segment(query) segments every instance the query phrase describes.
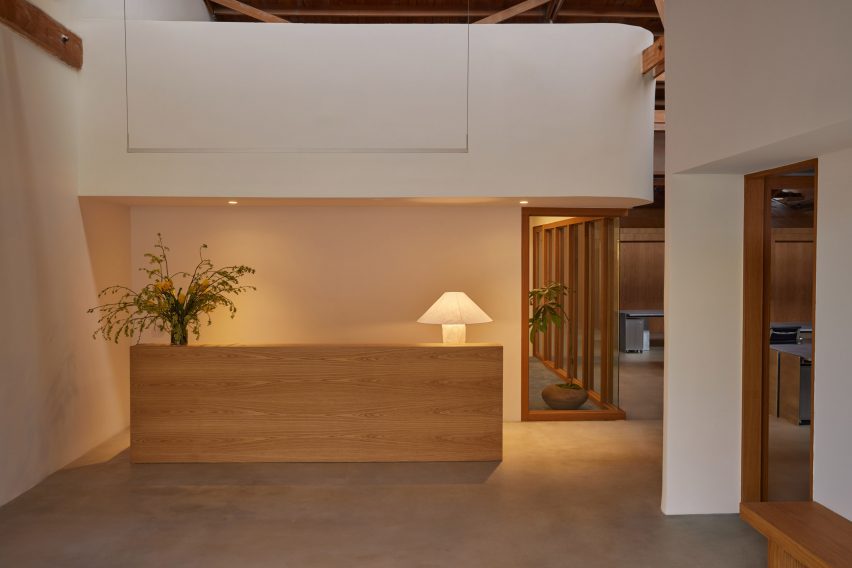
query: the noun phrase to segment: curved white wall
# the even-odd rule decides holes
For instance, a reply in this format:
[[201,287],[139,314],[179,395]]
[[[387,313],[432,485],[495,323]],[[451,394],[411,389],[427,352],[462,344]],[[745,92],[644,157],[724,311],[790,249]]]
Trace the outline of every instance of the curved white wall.
[[[458,71],[466,55],[452,38],[466,26],[381,26],[385,31],[354,42],[342,26],[265,26],[262,39],[249,40],[245,30],[258,29],[259,24],[184,22],[128,22],[131,145],[178,149],[230,148],[263,150],[244,153],[127,153],[123,22],[114,20],[89,20],[78,23],[86,42],[86,61],[82,74],[80,195],[165,196],[343,197],[514,196],[621,198],[624,205],[651,200],[653,83],[638,72],[641,50],[652,42],[647,30],[619,25],[540,26],[536,25],[470,26],[469,101],[461,100],[466,88]],[[323,88],[331,78],[316,75],[334,49],[365,57],[386,54],[381,67],[402,69],[405,61],[393,61],[394,45],[406,41],[398,51],[417,54],[417,66],[441,69],[425,78],[421,89],[402,88],[394,82],[411,74],[380,73],[369,66],[359,75],[340,78],[344,87],[333,106]],[[313,62],[311,49],[292,53],[286,65],[272,66],[273,58],[259,56],[257,68],[249,68],[244,56],[222,57],[229,50],[252,49],[261,44],[289,44],[295,34],[335,47]],[[347,90],[354,92],[352,99],[375,97],[370,106],[380,114],[372,122],[359,115],[342,122],[336,138],[334,124],[300,120],[296,115],[320,117],[327,111],[338,118],[347,106]],[[270,147],[387,148],[385,153],[268,153]],[[463,148],[465,131],[469,136],[468,153],[398,152],[415,147]],[[278,95],[292,81],[300,84],[300,91],[276,107]],[[144,50],[165,46],[165,55],[154,66]],[[141,104],[143,100],[184,101],[181,107]],[[244,84],[238,90],[216,80],[219,75]],[[231,100],[236,91],[252,94],[251,100]],[[216,42],[220,56],[211,57],[208,48]],[[247,124],[264,124],[264,129],[243,128]],[[434,44],[432,55],[421,47]]]

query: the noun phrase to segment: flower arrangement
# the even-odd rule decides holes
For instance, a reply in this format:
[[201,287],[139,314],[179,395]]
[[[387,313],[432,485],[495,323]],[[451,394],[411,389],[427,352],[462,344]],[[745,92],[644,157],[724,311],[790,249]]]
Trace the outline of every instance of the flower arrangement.
[[[151,282],[137,292],[125,286],[110,286],[101,291],[97,297],[118,296],[117,300],[88,309],[88,313],[99,312],[98,328],[93,334],[94,339],[99,335],[108,340],[118,341],[120,337],[137,335],[137,341],[141,339],[142,332],[151,327],[170,333],[172,345],[187,345],[190,330],[199,339],[201,322],[204,317],[208,326],[212,323],[210,314],[217,307],[226,306],[232,319],[238,310],[229,295],[237,295],[257,288],[240,284],[240,280],[244,275],[256,273],[253,268],[244,265],[215,268],[204,252],[208,245],[202,244],[198,251],[200,259],[193,273],[183,272],[170,273],[167,256],[168,248],[164,244],[160,233],[154,246],[157,252],[144,254],[150,266],[138,269],[146,273]],[[174,286],[176,281],[187,279],[186,288]]]

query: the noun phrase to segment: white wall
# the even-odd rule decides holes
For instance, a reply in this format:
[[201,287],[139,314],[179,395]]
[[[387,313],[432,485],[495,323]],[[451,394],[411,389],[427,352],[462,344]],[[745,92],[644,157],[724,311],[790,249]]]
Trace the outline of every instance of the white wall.
[[[86,37],[87,58],[82,74],[81,195],[155,195],[291,197],[564,196],[625,198],[621,205],[643,203],[651,199],[653,82],[636,73],[642,48],[652,41],[645,29],[618,25],[539,26],[535,25],[472,26],[470,32],[469,153],[126,153],[124,37],[121,21],[89,20],[78,23]],[[211,35],[225,46],[242,34],[240,25],[195,23],[145,22],[146,27],[183,37],[184,28]],[[167,128],[173,121],[149,108],[136,117],[131,93],[131,122],[152,124],[158,145],[171,146]],[[228,64],[192,51],[198,47],[186,41],[180,46],[193,61],[206,63],[195,71],[200,85]],[[226,114],[242,101],[221,101],[209,94],[214,110],[197,97],[207,121],[227,121]],[[133,90],[149,89],[166,97],[171,87],[152,74],[131,79]],[[333,46],[342,39],[340,26],[310,26],[311,34]],[[282,104],[279,117],[263,115],[270,129],[286,126],[288,113],[315,112]],[[374,85],[377,102],[394,92],[388,79]],[[250,113],[270,106],[268,99],[234,112]],[[387,32],[362,49],[393,49],[383,43]],[[456,124],[456,119],[428,113],[423,120]],[[429,26],[425,32],[439,42],[444,26]],[[204,145],[196,136],[188,134],[176,144]],[[291,34],[291,26],[272,26],[269,34]],[[447,75],[445,89],[455,92],[455,76]],[[223,144],[229,131],[216,132],[214,144]],[[265,83],[266,66],[252,76]],[[422,100],[407,103],[429,110],[431,106]],[[310,52],[298,52],[310,68]],[[184,130],[196,128],[197,123],[179,123]]]
[[[848,433],[852,428],[852,415],[840,407],[850,394],[848,343],[849,300],[848,221],[852,213],[848,148],[852,146],[852,76],[850,72],[852,3],[826,0],[805,3],[792,0],[715,1],[683,0],[667,5],[667,87],[666,338],[666,403],[663,508],[666,513],[736,512],[740,493],[740,439],[734,428],[739,428],[741,411],[742,175],[813,157],[820,157],[817,222],[817,254],[814,446],[814,499],[852,519],[852,503],[847,483],[852,476]],[[714,273],[690,273],[709,251]]]
[[[0,296],[4,297],[3,322],[0,333],[0,505],[8,501],[101,442],[116,434],[128,424],[126,355],[90,337],[95,324],[85,310],[96,303],[96,276],[113,277],[123,270],[126,283],[129,218],[125,209],[103,211],[93,216],[89,234],[85,231],[77,193],[77,114],[79,99],[76,72],[7,28],[0,25],[0,196]],[[60,2],[38,2],[40,6],[60,20],[68,16],[68,6]],[[111,267],[92,266],[92,250]],[[98,234],[99,238],[91,242],[86,238]]]
[[852,3],[842,0],[712,0],[681,0],[667,5],[666,46],[666,68],[678,73],[668,73],[666,111],[669,138],[679,132],[697,134],[681,137],[667,148],[666,158],[673,172],[694,168],[721,173],[735,170],[757,171],[761,160],[791,163],[852,145],[852,74],[849,69],[852,46]]
[[741,339],[743,232],[742,177],[734,175],[669,175],[666,180],[665,259],[665,360],[663,485],[662,508],[667,514],[724,513],[736,511],[739,503],[741,419]]
[[[258,290],[235,298],[239,311],[233,321],[222,311],[214,313],[214,326],[202,328],[201,343],[372,343],[441,342],[441,327],[415,322],[444,291],[464,291],[493,319],[492,323],[467,326],[468,342],[495,342],[504,346],[504,420],[520,420],[520,292],[517,279],[520,273],[520,212],[514,207],[144,207],[132,209],[132,266],[141,266],[159,231],[170,247],[170,269],[190,270],[197,264],[198,244],[207,243],[209,255],[216,265],[248,264],[258,271],[248,279]],[[134,286],[141,287],[147,282],[144,274],[134,270]],[[148,334],[145,341],[168,342],[168,337]]]
[[852,302],[849,297],[852,286],[852,265],[848,248],[852,238],[852,147],[843,151],[819,157],[819,177],[817,223],[817,261],[814,372],[815,376],[814,399],[814,499],[852,520],[852,492],[848,483],[852,477],[852,443],[849,436],[852,425],[848,403],[852,398],[852,351],[849,347],[850,322],[852,318]]
[[460,152],[467,148],[467,99],[468,27],[464,25],[309,25],[274,26],[246,23],[134,21],[127,23],[127,64],[129,110],[128,143],[131,151],[173,150],[276,151],[383,151]]

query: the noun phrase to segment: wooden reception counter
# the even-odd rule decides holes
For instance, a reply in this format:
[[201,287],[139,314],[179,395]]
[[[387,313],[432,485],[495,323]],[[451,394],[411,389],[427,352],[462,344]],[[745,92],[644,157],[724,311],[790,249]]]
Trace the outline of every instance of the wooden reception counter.
[[414,344],[410,345],[333,345],[199,346],[138,345],[131,348],[131,458],[133,462],[360,462],[397,461],[489,461],[502,459],[502,346],[489,344]]

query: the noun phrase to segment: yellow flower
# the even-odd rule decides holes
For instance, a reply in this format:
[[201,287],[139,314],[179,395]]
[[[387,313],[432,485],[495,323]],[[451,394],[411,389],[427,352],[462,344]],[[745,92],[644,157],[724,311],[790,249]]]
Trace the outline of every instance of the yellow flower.
[[186,294],[184,293],[180,293],[178,297],[178,299],[179,303],[183,304],[185,302],[186,298]]
[[154,285],[161,293],[166,293],[173,289],[173,283],[169,278],[165,278]]
[[200,282],[199,287],[200,291],[202,292],[206,291],[207,288],[209,288],[210,284],[209,280],[205,278]]

